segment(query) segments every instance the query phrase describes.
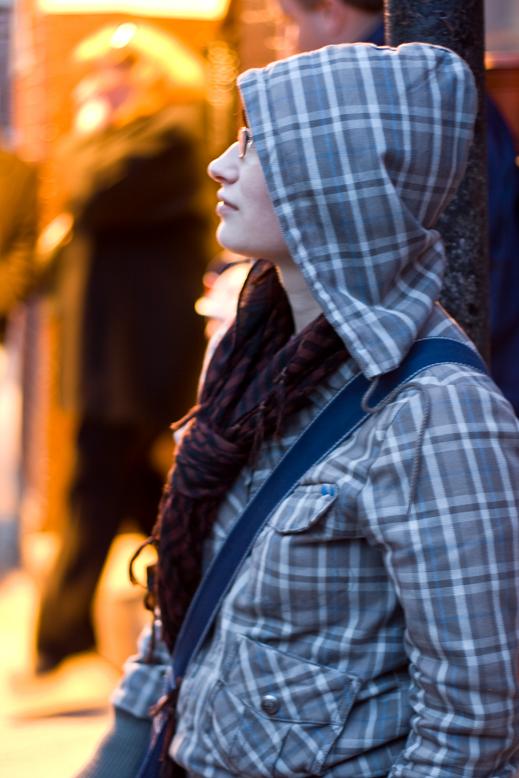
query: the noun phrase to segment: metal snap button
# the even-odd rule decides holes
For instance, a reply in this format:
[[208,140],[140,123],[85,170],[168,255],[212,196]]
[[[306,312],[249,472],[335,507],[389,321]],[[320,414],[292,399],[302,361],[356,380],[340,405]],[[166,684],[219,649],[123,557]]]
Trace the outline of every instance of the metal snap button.
[[279,710],[281,704],[279,698],[273,695],[267,694],[262,697],[261,702],[261,708],[267,715],[271,716],[276,714]]

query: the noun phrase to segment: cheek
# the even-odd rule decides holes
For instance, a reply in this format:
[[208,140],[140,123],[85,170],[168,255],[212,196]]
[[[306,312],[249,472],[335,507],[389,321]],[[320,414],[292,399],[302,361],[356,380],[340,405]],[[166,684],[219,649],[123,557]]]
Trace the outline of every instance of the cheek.
[[265,248],[272,243],[279,245],[281,237],[281,230],[277,216],[266,188],[261,187],[255,190],[248,201],[247,216],[247,227],[251,236],[265,244]]
[[241,182],[241,189],[242,201],[246,208],[249,217],[253,220],[270,223],[274,220],[277,220],[260,164],[258,162],[243,175]]

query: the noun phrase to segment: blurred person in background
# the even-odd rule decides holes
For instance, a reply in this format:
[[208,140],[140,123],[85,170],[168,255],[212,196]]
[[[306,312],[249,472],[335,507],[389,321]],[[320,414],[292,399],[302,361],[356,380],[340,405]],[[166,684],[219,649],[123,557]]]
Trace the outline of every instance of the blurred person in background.
[[62,335],[62,389],[64,402],[78,413],[74,471],[69,493],[69,520],[65,528],[62,547],[43,594],[37,629],[37,673],[50,671],[71,655],[93,649],[97,643],[91,613],[96,586],[112,540],[125,519],[132,518],[147,536],[154,522],[164,476],[153,455],[171,422],[182,415],[193,402],[204,346],[203,323],[194,310],[206,261],[207,225],[201,202],[201,170],[197,156],[195,109],[173,104],[169,78],[131,46],[112,49],[95,62],[91,74],[77,87],[78,106],[73,134],[64,141],[58,165],[63,204],[73,223],[72,237],[61,259],[58,300]]
[[[516,154],[511,133],[495,103],[487,96],[486,104],[488,163],[490,261],[491,368],[492,376],[519,415],[519,296],[517,292],[519,288],[519,171],[515,162]],[[379,45],[384,45],[383,0],[279,0],[280,7],[292,25],[286,30],[290,43],[298,52],[336,43],[370,42]]]
[[195,310],[206,319],[205,332],[207,338],[210,343],[205,356],[206,361],[219,336],[225,332],[235,318],[238,298],[250,268],[250,261],[224,251],[212,259],[203,278],[204,294],[196,301]]

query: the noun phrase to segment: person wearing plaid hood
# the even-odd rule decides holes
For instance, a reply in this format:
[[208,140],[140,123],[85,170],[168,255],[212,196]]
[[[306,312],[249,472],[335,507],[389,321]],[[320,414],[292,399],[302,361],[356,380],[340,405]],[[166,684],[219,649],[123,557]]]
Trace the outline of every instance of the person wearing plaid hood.
[[409,43],[396,49],[360,44],[330,46],[245,72],[238,82],[248,126],[240,131],[239,140],[208,167],[219,186],[217,239],[228,249],[257,258],[241,294],[236,320],[213,353],[196,408],[184,424],[182,441],[163,500],[156,535],[159,552],[158,586],[165,644],[130,659],[115,695],[116,724],[82,777],[138,775],[137,732],[145,733],[150,705],[158,699],[169,655],[201,574],[224,542],[233,524],[292,443],[345,384],[361,372],[371,384],[364,401],[368,419],[305,473],[269,516],[223,600],[211,632],[187,668],[176,702],[175,735],[166,743],[169,767],[195,778],[299,776],[421,778],[512,778],[519,766],[519,492],[519,426],[511,406],[486,374],[458,362],[432,365],[379,404],[369,402],[378,381],[401,364],[416,341],[436,337],[473,345],[438,303],[446,254],[435,223],[463,178],[478,100],[468,65],[447,48]]

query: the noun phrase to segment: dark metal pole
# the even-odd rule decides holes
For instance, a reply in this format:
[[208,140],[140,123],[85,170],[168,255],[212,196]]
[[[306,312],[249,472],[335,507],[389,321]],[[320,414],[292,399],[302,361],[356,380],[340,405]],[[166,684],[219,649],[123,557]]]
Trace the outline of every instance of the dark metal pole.
[[456,197],[440,220],[438,227],[445,241],[448,257],[448,266],[441,301],[467,332],[487,359],[489,355],[489,335],[488,312],[489,307],[486,148],[484,113],[484,18],[483,0],[385,0],[386,40],[395,46],[405,42],[418,41],[439,44],[454,50],[468,62],[475,74],[480,100],[480,110],[476,124],[475,139],[469,158],[467,172]]

